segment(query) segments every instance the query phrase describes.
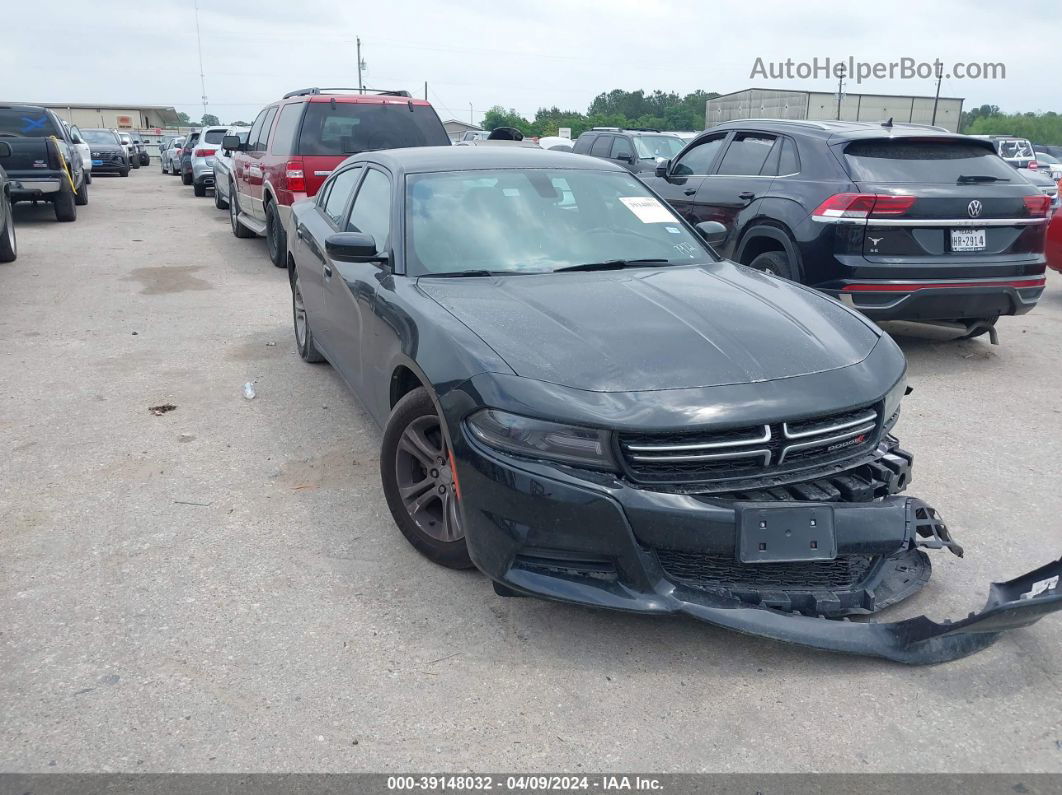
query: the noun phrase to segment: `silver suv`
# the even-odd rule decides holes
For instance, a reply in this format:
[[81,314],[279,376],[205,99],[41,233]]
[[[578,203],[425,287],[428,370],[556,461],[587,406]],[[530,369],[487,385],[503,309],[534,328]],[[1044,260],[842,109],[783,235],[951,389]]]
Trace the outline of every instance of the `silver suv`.
[[215,184],[214,177],[214,170],[215,158],[220,149],[224,137],[229,129],[229,126],[210,126],[202,128],[199,138],[191,152],[192,183],[195,195],[199,197],[204,197],[208,188],[213,189]]

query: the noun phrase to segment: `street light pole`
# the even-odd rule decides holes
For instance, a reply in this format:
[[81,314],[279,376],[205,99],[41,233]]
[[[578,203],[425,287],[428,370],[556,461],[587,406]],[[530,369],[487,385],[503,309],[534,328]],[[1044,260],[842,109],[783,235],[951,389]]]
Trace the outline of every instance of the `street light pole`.
[[363,81],[362,74],[364,67],[364,61],[362,60],[361,53],[360,37],[356,37],[356,51],[358,74],[358,87],[359,93],[363,93]]

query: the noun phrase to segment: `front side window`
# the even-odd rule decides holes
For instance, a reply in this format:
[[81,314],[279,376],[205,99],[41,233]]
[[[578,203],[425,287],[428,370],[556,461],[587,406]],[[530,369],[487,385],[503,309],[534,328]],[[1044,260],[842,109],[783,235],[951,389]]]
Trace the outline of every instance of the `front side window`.
[[324,212],[335,226],[339,227],[345,210],[361,171],[361,167],[355,167],[341,172],[329,181],[329,189],[321,204]]
[[541,273],[575,265],[617,260],[652,259],[654,267],[712,261],[714,257],[694,234],[632,174],[607,171],[532,169],[503,169],[410,175],[407,179],[405,201],[407,220],[406,260],[411,276],[478,270],[513,273]]
[[277,112],[277,108],[272,106],[267,112],[258,135],[255,139],[253,150],[257,152],[266,150],[269,136],[273,120]]
[[610,155],[612,159],[618,159],[624,156],[629,158],[633,158],[633,152],[630,144],[627,138],[623,136],[615,136]]
[[347,226],[347,230],[371,234],[376,243],[377,251],[386,251],[389,247],[391,208],[391,187],[390,178],[379,170],[369,169],[355,199]]
[[676,163],[672,171],[674,176],[708,175],[714,162],[725,139],[725,135],[721,135],[698,144],[686,152]]
[[257,140],[269,108],[267,108],[260,112],[254,122],[253,122],[249,132],[248,141],[252,143]]

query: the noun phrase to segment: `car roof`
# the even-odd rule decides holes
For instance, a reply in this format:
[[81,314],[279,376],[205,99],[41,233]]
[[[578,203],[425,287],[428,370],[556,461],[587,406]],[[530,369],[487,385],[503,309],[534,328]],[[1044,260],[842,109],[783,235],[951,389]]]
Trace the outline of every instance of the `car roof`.
[[493,147],[447,146],[393,149],[362,153],[349,158],[346,162],[375,162],[389,169],[397,176],[401,174],[489,169],[508,169],[539,168],[608,171],[629,174],[628,170],[618,165],[598,158],[573,154],[569,152],[545,150],[536,147],[502,146]]
[[711,128],[698,136],[738,129],[752,129],[778,133],[797,134],[822,139],[827,142],[852,141],[873,139],[928,138],[970,141],[972,137],[949,131],[941,127],[895,121],[891,126],[885,126],[885,122],[825,121],[773,119],[759,119],[753,118],[727,121]]

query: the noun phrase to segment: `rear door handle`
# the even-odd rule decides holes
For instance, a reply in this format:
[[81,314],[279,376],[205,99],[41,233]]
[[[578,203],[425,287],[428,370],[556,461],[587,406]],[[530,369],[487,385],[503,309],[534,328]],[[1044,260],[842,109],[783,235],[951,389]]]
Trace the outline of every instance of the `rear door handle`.
[[755,193],[748,191],[739,194],[739,198],[740,198],[746,201],[750,201],[756,197]]

